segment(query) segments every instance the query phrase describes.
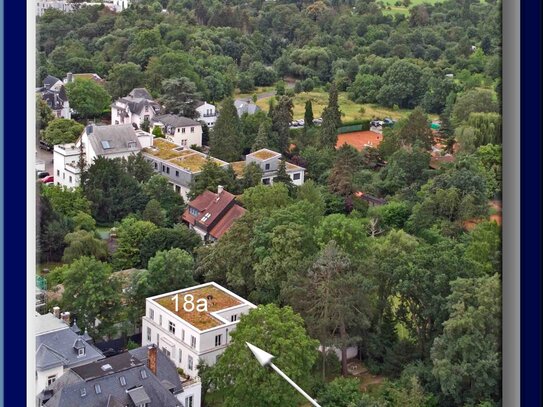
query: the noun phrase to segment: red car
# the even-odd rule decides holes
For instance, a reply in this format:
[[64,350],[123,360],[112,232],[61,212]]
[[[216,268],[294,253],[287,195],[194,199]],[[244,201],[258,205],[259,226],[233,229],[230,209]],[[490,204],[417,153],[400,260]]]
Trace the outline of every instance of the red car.
[[50,175],[41,179],[40,180],[41,182],[46,183],[54,182],[54,176]]

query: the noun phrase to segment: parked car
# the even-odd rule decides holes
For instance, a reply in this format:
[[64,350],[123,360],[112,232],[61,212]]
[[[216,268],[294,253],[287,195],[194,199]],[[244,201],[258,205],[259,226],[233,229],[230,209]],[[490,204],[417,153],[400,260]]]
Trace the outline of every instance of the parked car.
[[39,140],[39,147],[44,150],[49,151],[53,151],[54,147],[43,140]]
[[314,125],[315,124],[320,124],[318,125],[322,124],[322,118],[317,118],[313,120]]
[[47,171],[39,171],[37,174],[37,178],[40,179],[44,178],[50,175]]
[[50,175],[49,175],[45,177],[40,179],[41,182],[45,183],[49,183],[54,182],[54,176]]

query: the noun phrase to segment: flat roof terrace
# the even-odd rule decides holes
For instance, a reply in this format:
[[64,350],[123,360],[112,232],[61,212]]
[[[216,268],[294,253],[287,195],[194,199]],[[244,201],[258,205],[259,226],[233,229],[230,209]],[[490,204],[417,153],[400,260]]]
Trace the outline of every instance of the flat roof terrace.
[[[241,298],[231,294],[226,290],[215,284],[205,284],[192,288],[176,291],[150,298],[151,301],[155,302],[196,328],[202,331],[219,326],[225,323],[212,314],[229,308],[244,304],[252,304],[246,301]],[[190,293],[193,297],[194,310],[190,311],[186,311],[184,307],[185,296]],[[203,299],[207,301],[207,311],[198,312],[196,308],[199,299]],[[192,307],[187,306],[188,310]],[[175,299],[177,293],[177,302]]]

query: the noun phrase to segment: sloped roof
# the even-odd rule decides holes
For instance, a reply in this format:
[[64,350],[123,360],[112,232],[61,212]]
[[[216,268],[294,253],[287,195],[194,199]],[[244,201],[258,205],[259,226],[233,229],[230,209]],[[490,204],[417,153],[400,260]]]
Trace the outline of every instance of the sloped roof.
[[240,116],[245,113],[252,114],[253,114],[259,111],[260,109],[258,106],[251,101],[247,101],[242,99],[237,99],[233,102],[237,110],[238,116]]
[[171,126],[175,128],[179,127],[196,126],[201,126],[201,123],[192,119],[185,117],[175,115],[171,114],[166,114],[164,115],[154,116],[152,120],[153,123],[161,123],[167,126]]
[[[53,395],[43,406],[50,407],[84,407],[107,406],[112,407],[133,405],[133,399],[140,400],[148,399],[152,406],[174,407],[180,404],[176,397],[164,387],[159,378],[153,374],[145,364],[130,352],[126,352],[100,361],[69,370],[47,388],[53,391]],[[157,351],[157,372],[164,370],[171,373],[167,379],[162,379],[174,383],[178,392],[182,389],[179,376],[172,361],[158,349]],[[107,363],[111,368],[102,369]],[[169,369],[165,369],[166,365],[171,365]],[[100,392],[96,391],[98,384]]]
[[[141,150],[141,146],[134,128],[131,124],[125,124],[121,125],[112,125],[102,126],[90,125],[83,131],[88,132],[89,127],[92,133],[88,134],[89,141],[97,155],[106,155],[122,153],[136,153]],[[129,147],[129,142],[135,143],[135,147]]]
[[244,214],[245,214],[246,210],[242,207],[240,205],[234,204],[221,218],[211,230],[209,233],[212,236],[216,239],[220,239],[230,228],[234,222]]
[[60,81],[61,83],[60,79],[55,77],[51,75],[47,75],[43,82],[44,86],[44,87],[49,88],[53,86],[55,84]]
[[[62,366],[69,367],[85,363],[92,362],[104,358],[102,352],[90,344],[86,342],[66,325],[66,329],[55,330],[41,334],[36,335],[36,355],[37,361],[39,356],[40,363],[36,364],[38,370],[45,369],[51,363],[57,363],[58,360],[62,361]],[[85,355],[78,356],[77,348],[73,346],[77,344],[78,347],[85,347]]]
[[[192,201],[189,202],[188,207],[183,214],[182,219],[194,226],[197,223],[203,225],[208,228],[208,233],[214,238],[219,239],[230,227],[234,221],[245,213],[245,209],[236,203],[234,195],[224,190],[219,195],[206,190]],[[198,214],[196,217],[190,213],[190,206],[198,210]]]
[[138,98],[150,100],[154,100],[153,99],[149,92],[144,88],[135,88],[127,95],[130,97],[134,98]]

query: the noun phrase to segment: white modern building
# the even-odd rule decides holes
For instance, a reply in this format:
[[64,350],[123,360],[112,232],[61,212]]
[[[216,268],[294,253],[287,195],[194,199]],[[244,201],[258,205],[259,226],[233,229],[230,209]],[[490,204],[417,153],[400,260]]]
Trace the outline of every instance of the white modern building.
[[153,138],[151,146],[142,149],[142,153],[146,159],[151,165],[155,172],[167,177],[170,184],[174,190],[182,196],[184,200],[188,200],[188,195],[192,183],[201,172],[208,159],[212,161],[224,169],[228,167],[228,163],[187,147],[181,146],[165,139],[161,138]]
[[87,126],[78,140],[74,143],[55,145],[53,158],[54,164],[54,184],[71,188],[79,186],[81,167],[80,160],[83,160],[83,167],[89,167],[97,156],[113,159],[118,158],[125,158],[138,153],[145,147],[152,146],[152,134],[139,130],[135,130],[131,124],[100,126],[92,125]]
[[[252,162],[256,164],[263,170],[262,183],[266,185],[272,185],[275,177],[276,177],[282,158],[283,158],[281,154],[275,151],[268,149],[262,149],[247,155],[244,161],[233,162],[232,165],[238,177],[242,176],[244,167]],[[290,177],[294,185],[299,186],[304,183],[305,173],[305,168],[286,162],[286,172]]]
[[202,128],[201,123],[189,118],[166,113],[165,115],[155,116],[151,119],[152,130],[159,126],[166,139],[182,147],[202,146]]
[[150,124],[154,117],[160,113],[161,109],[160,105],[156,102],[145,88],[134,88],[126,97],[120,98],[111,105],[111,124],[125,124],[130,123],[136,125],[139,129],[146,119]]
[[[230,341],[231,332],[236,328],[241,316],[248,313],[257,306],[219,285],[212,282],[155,296],[146,299],[146,313],[142,320],[142,346],[156,344],[189,378],[198,378],[197,365],[201,359],[211,366],[215,364],[219,357],[226,349]],[[199,407],[201,402],[201,398],[194,400],[194,407]],[[206,309],[200,308],[202,304],[206,304]]]
[[199,102],[196,109],[199,115],[197,120],[203,121],[209,128],[213,127],[218,117],[218,113],[215,105],[210,104],[204,101],[205,102]]

